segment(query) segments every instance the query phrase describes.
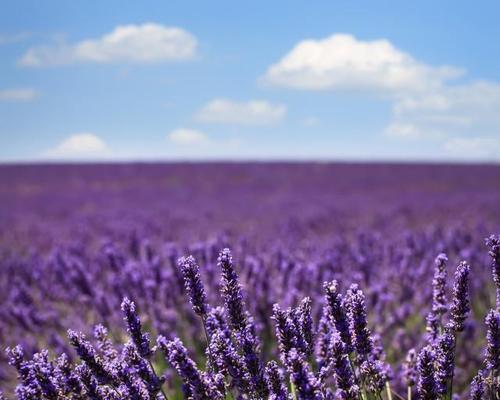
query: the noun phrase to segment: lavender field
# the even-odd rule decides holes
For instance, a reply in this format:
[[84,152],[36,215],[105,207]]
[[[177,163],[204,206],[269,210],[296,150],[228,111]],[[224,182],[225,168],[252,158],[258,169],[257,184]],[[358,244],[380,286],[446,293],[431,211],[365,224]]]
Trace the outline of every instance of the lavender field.
[[500,399],[500,165],[486,165],[266,163],[58,165],[0,166],[0,344],[8,350],[0,352],[0,399],[301,399],[430,399]]

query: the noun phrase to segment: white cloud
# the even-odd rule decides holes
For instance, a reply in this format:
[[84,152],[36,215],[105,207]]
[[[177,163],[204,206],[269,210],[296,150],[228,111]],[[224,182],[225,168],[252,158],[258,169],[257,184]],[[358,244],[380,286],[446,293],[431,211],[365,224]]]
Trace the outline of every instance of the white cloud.
[[209,142],[208,136],[203,132],[197,130],[184,128],[179,128],[174,130],[168,134],[168,139],[172,142],[176,144],[185,145],[201,145],[205,144]]
[[268,125],[281,122],[285,118],[287,111],[286,106],[279,104],[274,104],[264,100],[253,100],[242,102],[222,98],[218,98],[211,101],[204,106],[196,115],[196,119],[203,122],[212,123],[230,124],[253,125]]
[[10,89],[0,90],[0,101],[13,102],[25,102],[34,100],[38,96],[38,92],[31,88],[16,88]]
[[95,39],[88,39],[73,44],[61,43],[53,45],[34,47],[28,50],[19,61],[20,66],[34,67],[64,65],[83,62],[106,63],[120,62],[143,63],[150,63],[191,59],[196,55],[197,39],[190,33],[180,28],[168,27],[153,23],[146,23],[141,25],[127,25],[117,26],[113,31]]
[[392,123],[387,127],[385,132],[387,136],[397,137],[401,138],[416,139],[422,137],[423,133],[419,129],[418,127],[414,125],[409,123],[404,123],[396,122]]
[[44,155],[50,158],[73,159],[88,158],[92,158],[106,156],[110,154],[109,150],[105,142],[98,136],[92,133],[77,133],[70,136],[65,139],[52,149],[44,153]]
[[447,152],[455,156],[465,159],[482,159],[494,161],[500,161],[500,137],[476,137],[474,138],[452,138],[445,142],[444,148]]
[[388,40],[379,40],[367,41],[359,40],[348,34],[335,34],[324,39],[316,40],[304,40],[300,42],[287,54],[280,60],[268,68],[264,81],[274,85],[306,90],[339,90],[372,91],[379,93],[392,95],[402,92],[419,92],[440,86],[447,80],[456,78],[462,75],[463,71],[459,69],[447,66],[433,67],[418,61],[408,54],[398,49]]
[[473,82],[464,84],[443,87],[437,90],[415,95],[408,95],[395,102],[393,109],[393,119],[387,130],[392,130],[394,126],[412,126],[414,131],[419,133],[420,138],[438,137],[500,137],[500,84],[489,82]]

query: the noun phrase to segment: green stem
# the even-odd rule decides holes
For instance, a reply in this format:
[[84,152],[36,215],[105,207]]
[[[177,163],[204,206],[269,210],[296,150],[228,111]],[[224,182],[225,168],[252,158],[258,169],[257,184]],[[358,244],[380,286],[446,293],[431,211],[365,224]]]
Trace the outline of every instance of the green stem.
[[385,385],[386,387],[387,394],[388,400],[392,400],[392,396],[391,387],[389,381],[386,381]]
[[[168,397],[165,392],[161,385],[160,386],[160,391],[163,396],[165,400],[169,400]],[[149,359],[148,362],[152,371],[156,376],[158,379],[158,376],[155,371],[154,367],[151,361]]]
[[298,400],[297,395],[294,383],[291,380],[290,384],[291,382],[291,391],[292,393],[293,399]]

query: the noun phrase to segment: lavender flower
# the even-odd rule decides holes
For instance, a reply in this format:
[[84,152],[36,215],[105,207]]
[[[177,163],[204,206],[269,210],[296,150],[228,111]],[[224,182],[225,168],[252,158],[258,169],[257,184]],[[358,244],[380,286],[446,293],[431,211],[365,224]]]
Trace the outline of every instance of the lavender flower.
[[353,371],[348,356],[347,347],[341,338],[339,333],[335,333],[332,338],[331,345],[331,368],[333,369],[338,389],[338,394],[341,399],[346,400],[354,400],[359,398],[359,389],[355,382],[354,372]]
[[487,335],[486,360],[487,368],[490,370],[496,370],[500,369],[500,312],[492,309],[489,312],[485,320],[487,327]]
[[273,305],[273,318],[275,322],[276,326],[276,335],[281,358],[284,364],[287,365],[288,363],[288,355],[292,348],[295,348],[296,344],[296,328],[293,323],[289,317],[289,312],[285,311],[280,308],[278,304]]
[[289,353],[289,370],[292,381],[298,393],[298,398],[305,400],[324,400],[324,397],[321,392],[319,383],[310,370],[309,367],[295,349],[291,349]]
[[266,382],[268,387],[269,395],[269,400],[288,400],[288,391],[284,383],[283,379],[283,375],[278,366],[276,362],[270,361],[267,365],[265,370],[266,376]]
[[356,284],[352,284],[347,293],[348,306],[349,326],[353,343],[356,350],[359,355],[366,358],[373,351],[373,344],[367,324],[367,318],[365,302],[365,297],[363,293]]
[[164,337],[160,336],[157,341],[159,348],[163,351],[169,362],[175,369],[184,382],[189,388],[190,393],[197,399],[204,400],[213,400],[218,398],[211,389],[211,386],[204,375],[199,371],[194,362],[188,355],[186,349],[180,340],[177,338],[171,341],[167,341]]
[[295,312],[297,319],[300,335],[304,343],[304,350],[307,355],[311,355],[313,350],[313,346],[314,336],[313,332],[312,309],[312,301],[309,297],[305,297],[300,303]]
[[142,328],[141,323],[136,311],[135,303],[131,301],[127,298],[124,298],[121,305],[121,308],[124,314],[124,318],[126,322],[128,331],[133,342],[136,347],[139,354],[143,357],[147,358],[152,355],[152,351],[150,347],[150,342],[148,333],[142,333]]
[[138,352],[136,346],[129,342],[124,345],[124,359],[129,365],[134,367],[137,373],[143,381],[147,389],[149,396],[154,399],[160,391],[163,381],[157,377],[154,371],[151,366]]
[[84,335],[68,329],[68,335],[70,343],[75,349],[79,357],[84,361],[95,378],[100,383],[109,383],[114,381],[114,376],[108,369],[101,358],[97,355],[92,345],[86,340]]
[[491,263],[492,270],[493,280],[496,286],[496,307],[500,312],[500,235],[495,237],[495,235],[491,235],[490,237],[486,239],[486,244],[490,249],[489,254],[492,260],[492,265]]
[[208,309],[205,290],[202,283],[198,266],[195,260],[191,255],[187,257],[183,257],[179,259],[178,264],[180,266],[184,279],[184,285],[189,297],[190,302],[195,313],[199,315],[203,318],[206,316]]
[[383,362],[375,359],[370,358],[362,362],[360,370],[364,380],[365,386],[373,393],[379,394],[384,389],[385,385],[389,378],[388,376],[387,369]]
[[220,252],[218,259],[218,265],[222,272],[221,292],[225,306],[228,312],[229,325],[236,331],[240,331],[246,328],[247,322],[247,317],[244,311],[244,305],[241,286],[232,261],[232,256],[230,250],[226,248]]
[[456,341],[453,333],[447,330],[437,339],[436,375],[436,382],[438,391],[442,396],[448,392],[448,382],[453,378],[455,362],[455,349]]
[[237,352],[230,338],[222,330],[218,329],[213,333],[210,345],[210,350],[215,360],[218,370],[227,373],[232,379],[235,386],[239,389],[241,393],[247,393],[252,390],[252,379],[249,373],[243,358]]
[[338,284],[336,280],[331,282],[325,282],[323,286],[326,293],[326,298],[325,298],[327,307],[328,315],[332,323],[335,327],[344,343],[345,343],[347,352],[350,353],[353,349],[351,335],[349,328],[349,323],[347,315],[347,311],[341,294],[338,291]]
[[470,400],[486,400],[485,385],[485,380],[483,375],[481,371],[473,378],[470,388]]
[[442,316],[447,312],[448,308],[446,298],[446,281],[447,277],[446,268],[446,262],[449,260],[445,254],[441,253],[436,257],[435,262],[434,278],[432,282],[433,288],[433,297],[432,308],[427,318],[427,328],[431,341],[436,340],[439,334],[439,328],[440,330]]
[[331,324],[325,307],[322,315],[318,325],[317,342],[317,356],[318,368],[320,369],[327,364],[328,360],[330,357],[331,344],[333,327]]
[[436,400],[438,397],[438,390],[435,378],[434,364],[435,360],[435,353],[428,347],[424,347],[421,351],[419,355],[417,363],[417,367],[419,374],[419,378],[417,387],[417,391],[419,395],[419,399],[424,400]]
[[102,354],[105,361],[110,362],[117,358],[118,353],[117,352],[108,336],[108,331],[103,325],[99,324],[94,327],[94,336],[97,341],[98,349],[101,354]]
[[411,348],[408,352],[403,367],[403,374],[405,383],[409,388],[414,387],[417,381],[417,355],[415,349]]
[[461,332],[464,328],[464,323],[470,310],[469,297],[469,276],[470,266],[464,261],[459,264],[455,273],[455,281],[453,289],[453,301],[450,312],[451,314],[451,319],[449,325],[455,332]]

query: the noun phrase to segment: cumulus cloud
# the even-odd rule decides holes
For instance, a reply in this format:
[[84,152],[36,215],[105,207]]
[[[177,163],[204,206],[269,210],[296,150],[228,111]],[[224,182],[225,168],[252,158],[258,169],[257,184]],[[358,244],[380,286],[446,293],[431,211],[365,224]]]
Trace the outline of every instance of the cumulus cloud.
[[65,65],[84,62],[91,63],[111,63],[115,62],[152,63],[184,60],[193,58],[196,52],[197,40],[192,34],[183,29],[175,27],[169,27],[153,23],[147,23],[140,25],[126,25],[118,26],[112,31],[99,38],[85,40],[71,44],[61,43],[30,48],[21,58],[18,64],[28,67],[35,67]]
[[0,90],[0,101],[11,102],[26,102],[34,100],[38,96],[38,92],[34,89],[30,88],[15,88],[11,89]]
[[202,122],[211,123],[248,125],[269,125],[281,122],[285,118],[287,111],[286,106],[279,104],[274,104],[268,101],[264,100],[236,101],[222,98],[218,98],[211,101],[201,108],[196,115],[196,119]]
[[304,40],[295,45],[293,49],[276,63],[270,66],[265,74],[264,81],[274,85],[306,90],[337,90],[372,91],[384,94],[395,94],[408,91],[417,92],[440,86],[445,81],[459,77],[463,74],[463,70],[448,66],[433,67],[421,62],[397,48],[388,40],[378,40],[366,41],[360,40],[349,34],[334,34],[326,38],[317,40]]
[[208,137],[205,133],[198,130],[183,128],[179,128],[172,131],[168,134],[168,140],[175,144],[186,145],[203,145],[208,143],[209,141]]
[[44,153],[44,155],[50,158],[74,159],[87,158],[91,158],[109,155],[109,150],[103,139],[92,133],[76,133],[66,138],[55,147]]

